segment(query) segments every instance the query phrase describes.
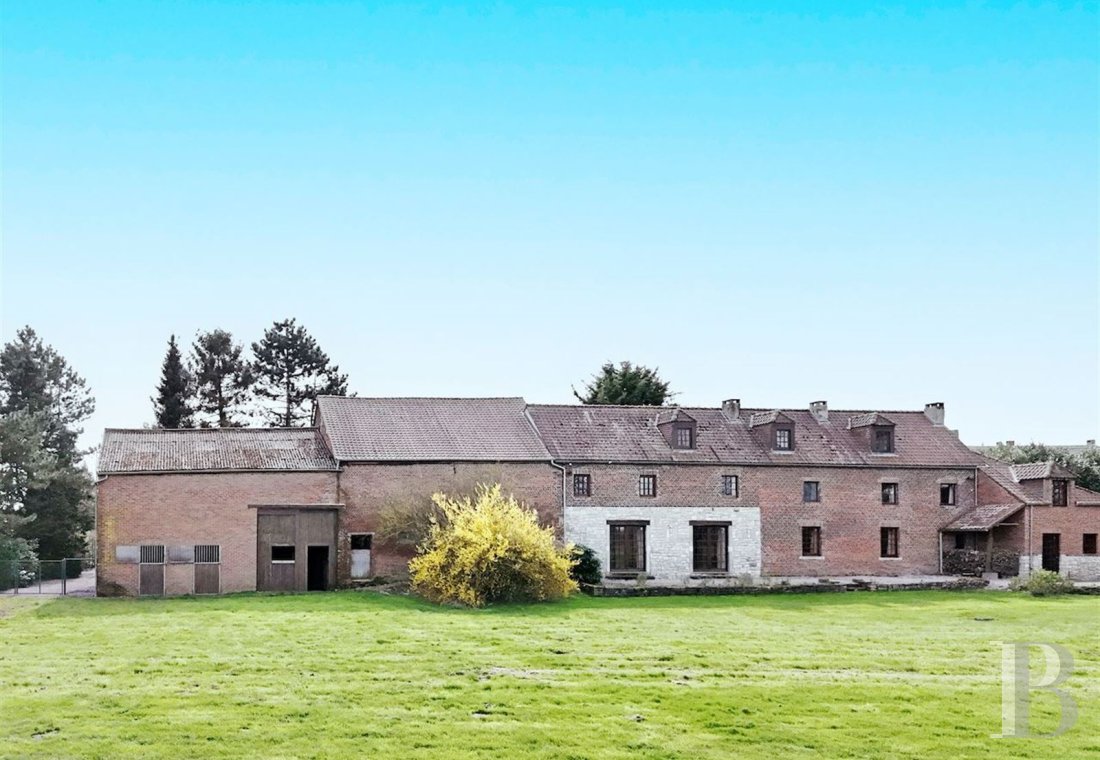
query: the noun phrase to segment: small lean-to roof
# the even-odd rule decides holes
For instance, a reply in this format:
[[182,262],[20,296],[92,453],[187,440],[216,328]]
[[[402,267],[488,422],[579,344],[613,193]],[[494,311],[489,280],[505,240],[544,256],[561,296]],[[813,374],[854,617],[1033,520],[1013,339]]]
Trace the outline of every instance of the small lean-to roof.
[[1077,506],[1100,506],[1100,493],[1075,485],[1074,488],[1074,500]]
[[[579,405],[531,405],[527,408],[545,445],[555,460],[578,462],[681,462],[746,464],[976,467],[986,460],[963,445],[954,432],[930,421],[923,411],[889,411],[889,418],[895,425],[895,452],[883,455],[871,451],[864,436],[847,428],[848,416],[867,414],[866,410],[830,412],[831,420],[820,420],[807,410],[742,410],[736,418],[717,408],[684,408],[697,424],[695,449],[677,449],[670,446],[655,424],[658,409],[652,406]],[[794,422],[795,444],[793,451],[777,452],[749,422],[762,420]]]
[[336,462],[329,453],[316,428],[243,428],[180,429],[106,429],[96,471],[101,474],[254,471],[323,471],[336,469]]
[[526,414],[526,402],[520,397],[492,398],[374,398],[323,396],[318,399],[318,419],[337,459],[343,461],[547,461],[550,457]]
[[948,531],[976,531],[987,532],[1022,509],[1025,505],[1019,503],[1009,504],[983,505],[974,507],[958,517],[942,529]]

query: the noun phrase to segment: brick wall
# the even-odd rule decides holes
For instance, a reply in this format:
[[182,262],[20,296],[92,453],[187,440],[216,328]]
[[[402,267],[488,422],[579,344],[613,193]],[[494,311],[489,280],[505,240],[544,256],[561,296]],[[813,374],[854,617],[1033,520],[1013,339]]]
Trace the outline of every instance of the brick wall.
[[[256,511],[249,504],[332,503],[336,500],[336,474],[331,472],[259,472],[253,473],[111,475],[97,486],[97,584],[100,594],[137,593],[139,565],[115,562],[115,546],[148,544],[179,545],[216,544],[221,545],[221,586],[223,592],[253,590],[256,586]],[[193,589],[193,565],[168,565],[165,569],[165,593],[191,593]]]
[[[389,506],[427,498],[436,492],[458,495],[472,494],[476,485],[501,483],[504,491],[537,511],[543,524],[555,526],[560,536],[561,518],[561,472],[545,463],[462,463],[366,464],[349,463],[345,465],[340,477],[340,500],[346,505],[338,539],[338,578],[342,583],[350,578],[349,533],[373,533],[378,529],[380,512]],[[407,574],[407,563],[415,551],[413,546],[394,542],[383,544],[376,541],[371,551],[372,575],[399,577]]]
[[[1069,493],[1069,503],[1066,507],[1043,506],[1030,506],[1032,568],[1041,568],[1042,533],[1056,533],[1060,535],[1061,568],[1063,573],[1070,574],[1078,580],[1100,580],[1100,556],[1087,556],[1083,554],[1083,534],[1088,533],[1100,533],[1100,507],[1077,506],[1072,484]],[[997,546],[1021,553],[1021,569],[1026,572],[1027,568],[1029,511],[1026,507],[1010,522],[1017,523],[996,534]],[[986,474],[979,472],[978,493],[983,503],[1011,503],[1017,501]],[[1050,479],[1033,482],[1032,491],[1050,497],[1051,489]]]
[[[686,465],[571,465],[566,498],[569,507],[756,507],[760,509],[763,575],[892,575],[937,573],[939,568],[939,529],[975,503],[974,469],[837,468]],[[821,526],[823,552],[821,558],[801,558],[801,527]],[[887,560],[880,557],[880,528],[899,527],[900,558]],[[588,473],[592,479],[592,497],[573,497],[571,473]],[[659,479],[656,498],[638,496],[638,476],[653,473]],[[957,485],[957,504],[953,507],[939,506],[939,485],[947,481]],[[802,503],[803,480],[820,482],[821,502]],[[899,504],[881,504],[881,485],[885,482],[899,483]],[[737,475],[741,493],[738,497],[722,496],[722,475]]]

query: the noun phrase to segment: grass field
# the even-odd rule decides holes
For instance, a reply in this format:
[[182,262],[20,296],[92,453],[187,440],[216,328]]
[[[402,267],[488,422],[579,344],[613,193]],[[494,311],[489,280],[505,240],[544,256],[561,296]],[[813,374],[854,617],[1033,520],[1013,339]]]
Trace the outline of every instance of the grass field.
[[[418,757],[585,758],[1100,757],[1100,597],[1039,599],[999,593],[915,592],[635,599],[574,598],[563,603],[478,610],[440,609],[405,597],[345,591],[331,594],[170,599],[0,599],[0,756],[61,758]],[[1068,647],[1077,659],[1069,684],[1080,715],[1074,729],[1055,739],[991,739],[1000,729],[1000,640],[1053,641]],[[1033,730],[1050,730],[1057,723],[1055,696],[1037,692],[1033,704]]]

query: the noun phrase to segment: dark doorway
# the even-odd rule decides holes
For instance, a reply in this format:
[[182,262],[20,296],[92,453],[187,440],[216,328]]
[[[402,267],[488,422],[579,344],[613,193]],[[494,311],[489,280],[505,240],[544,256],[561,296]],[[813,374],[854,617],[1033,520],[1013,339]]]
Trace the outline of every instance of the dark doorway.
[[322,591],[327,590],[328,584],[329,546],[308,546],[307,591]]
[[1044,533],[1042,536],[1042,569],[1051,571],[1058,572],[1060,568],[1060,534],[1056,533]]

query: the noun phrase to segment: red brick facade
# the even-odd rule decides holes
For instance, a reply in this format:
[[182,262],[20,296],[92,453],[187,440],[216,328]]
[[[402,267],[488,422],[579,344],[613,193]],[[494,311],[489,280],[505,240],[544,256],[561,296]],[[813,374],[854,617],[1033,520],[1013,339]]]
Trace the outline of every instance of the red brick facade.
[[[223,593],[256,589],[257,529],[255,505],[336,503],[336,472],[267,472],[111,475],[100,481],[97,491],[97,584],[100,595],[138,594],[139,564],[116,562],[116,547],[149,544],[171,546],[217,545],[221,547],[221,589]],[[194,564],[165,564],[165,594],[188,594],[193,592]]]
[[[338,546],[339,578],[349,578],[349,535],[355,533],[373,533],[378,530],[380,513],[389,506],[425,499],[438,492],[456,496],[471,494],[477,485],[501,483],[504,493],[510,494],[538,512],[542,523],[560,528],[561,516],[561,472],[547,463],[373,463],[348,463],[342,470],[339,481],[340,499],[345,505]],[[375,542],[372,559],[373,575],[399,576],[407,573],[407,562],[415,549],[411,544],[394,542],[387,544]]]
[[[770,466],[578,464],[571,466],[566,498],[569,506],[629,507],[634,506],[675,507],[760,507],[764,574],[785,576],[933,574],[939,572],[939,529],[974,504],[975,469],[910,469],[851,467],[790,467]],[[821,527],[822,555],[814,558],[802,558],[801,529],[804,525]],[[887,559],[880,557],[880,528],[899,527],[900,557]],[[591,497],[574,497],[571,478],[575,473],[590,474]],[[644,474],[657,475],[657,496],[652,498],[638,496],[638,477]],[[940,483],[956,483],[956,506],[940,506]],[[882,504],[882,483],[898,484],[898,504]],[[803,482],[818,482],[820,501],[803,502]],[[723,495],[723,475],[738,477],[738,496]]]
[[[1100,559],[1085,556],[1083,535],[1100,533],[1100,496],[1067,484],[1071,499],[1066,507],[1051,506],[1053,481],[1067,476],[1049,463],[1011,467],[975,455],[942,423],[943,405],[929,404],[923,412],[838,412],[830,419],[822,401],[803,411],[748,412],[732,399],[719,409],[655,410],[651,407],[527,407],[522,399],[348,399],[322,398],[317,428],[171,431],[108,431],[101,456],[97,520],[99,592],[135,594],[161,571],[138,562],[138,547],[164,548],[163,593],[194,594],[201,567],[188,554],[197,546],[220,546],[218,591],[331,587],[353,581],[353,538],[357,533],[356,577],[403,576],[414,548],[411,541],[377,536],[385,510],[428,500],[433,493],[470,494],[478,484],[500,484],[566,537],[609,551],[608,522],[655,518],[645,543],[656,564],[687,577],[693,572],[691,521],[730,520],[729,545],[753,576],[883,576],[939,573],[943,548],[952,549],[958,536],[987,547],[991,531],[995,547],[1035,556],[1042,552],[1042,534],[1058,534],[1064,572],[1100,576]],[[792,428],[791,449],[783,451],[767,428],[777,420]],[[819,538],[820,556],[804,556],[803,530]],[[575,495],[573,475],[589,475],[589,495]],[[875,449],[875,430],[891,431],[886,452]],[[654,497],[639,487],[641,477],[657,478]],[[737,495],[724,493],[723,476],[737,477]],[[805,498],[806,482],[816,483],[817,500]],[[883,503],[883,489],[888,483],[897,503]],[[363,550],[369,545],[369,570],[362,573]],[[676,426],[690,427],[690,435],[676,436]],[[953,503],[941,503],[945,487]]]

